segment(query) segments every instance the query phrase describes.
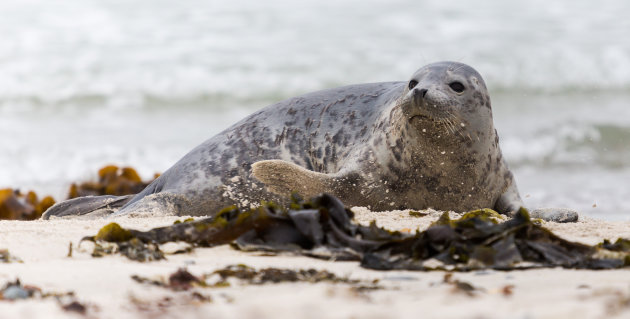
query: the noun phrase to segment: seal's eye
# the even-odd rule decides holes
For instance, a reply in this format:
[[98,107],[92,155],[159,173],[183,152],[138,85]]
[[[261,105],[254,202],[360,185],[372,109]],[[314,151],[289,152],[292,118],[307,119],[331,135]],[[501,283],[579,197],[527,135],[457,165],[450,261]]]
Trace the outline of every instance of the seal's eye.
[[418,83],[418,81],[412,80],[410,81],[408,86],[409,90],[412,90]]
[[454,91],[458,93],[462,93],[465,89],[464,85],[460,82],[458,82],[456,81],[449,84],[449,87]]

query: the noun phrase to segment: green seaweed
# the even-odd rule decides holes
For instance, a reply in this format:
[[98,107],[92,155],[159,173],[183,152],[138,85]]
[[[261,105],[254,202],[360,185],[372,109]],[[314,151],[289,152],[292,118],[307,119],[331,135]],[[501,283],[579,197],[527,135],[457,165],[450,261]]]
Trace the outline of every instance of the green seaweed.
[[296,192],[292,192],[290,199],[289,209],[294,210],[300,210],[305,208],[303,206],[304,202],[304,201],[302,197]]
[[609,240],[605,240],[601,243],[597,246],[600,247],[604,248],[608,250],[620,252],[630,252],[630,240],[628,239],[619,238],[613,243],[612,244]]
[[470,211],[462,215],[457,221],[462,221],[473,218],[477,218],[482,220],[491,222],[497,225],[499,221],[503,219],[503,218],[500,214],[493,210],[488,208],[483,208],[485,209],[481,209]]
[[431,227],[436,226],[451,226],[453,225],[448,212],[443,212],[437,220],[431,224]]
[[428,215],[428,213],[424,213],[424,212],[410,210],[409,213],[408,211],[409,216],[414,217],[424,217]]
[[174,225],[178,224],[183,223],[193,222],[194,220],[194,218],[188,218],[186,219],[182,220],[184,221],[177,220],[173,223]]
[[165,259],[164,254],[160,251],[159,246],[153,243],[144,243],[137,238],[133,238],[128,241],[118,242],[114,242],[94,241],[94,248],[92,253],[92,257],[101,257],[118,253],[123,255],[132,260],[143,262],[160,260]]
[[630,239],[619,238],[613,243],[608,240],[605,240],[596,246],[609,251],[615,252],[622,253],[621,257],[624,259],[624,266],[630,266]]
[[170,226],[155,228],[146,232],[126,229],[115,223],[111,223],[100,229],[97,235],[84,237],[82,241],[90,241],[95,243],[94,250],[91,256],[98,257],[119,253],[133,260],[142,261],[148,261],[164,259],[164,255],[158,247],[161,243],[181,241],[200,246],[212,246],[230,243],[244,233],[252,229],[265,228],[273,221],[269,216],[275,213],[266,207],[261,207],[244,212],[240,212],[236,207],[229,207],[219,212],[217,216],[189,222],[174,224]]
[[102,227],[94,238],[94,239],[99,241],[114,242],[122,242],[132,240],[133,236],[130,231],[126,230],[116,223],[111,223],[103,227]]
[[[80,241],[90,241],[94,243],[92,257],[102,257],[108,255],[119,253],[127,257],[132,260],[141,261],[151,261],[165,259],[164,254],[160,251],[159,246],[155,243],[142,241],[136,237],[137,231],[124,229],[118,223],[110,223],[100,229],[96,236],[91,236],[85,237]],[[70,248],[69,256],[71,256],[71,245]]]

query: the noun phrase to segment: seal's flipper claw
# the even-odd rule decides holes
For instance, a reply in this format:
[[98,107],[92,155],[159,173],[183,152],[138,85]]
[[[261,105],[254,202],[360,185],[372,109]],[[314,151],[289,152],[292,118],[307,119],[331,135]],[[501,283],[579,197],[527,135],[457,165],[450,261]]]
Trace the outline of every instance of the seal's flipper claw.
[[105,195],[103,196],[92,196],[80,197],[64,201],[56,204],[51,207],[42,215],[42,219],[50,219],[51,216],[59,217],[72,216],[79,216],[97,212],[105,215],[109,215],[117,209],[123,206],[132,199],[134,195],[117,196]]
[[513,217],[515,213],[519,210],[519,208],[525,206],[520,196],[516,185],[513,183],[504,191],[496,202],[494,206],[495,211],[506,215],[510,217]]
[[570,209],[564,208],[541,208],[530,211],[530,216],[533,218],[539,218],[544,220],[553,222],[564,223],[577,222],[579,218],[579,214],[575,211]]
[[269,191],[281,195],[289,195],[293,192],[296,192],[305,198],[309,198],[323,192],[330,192],[333,183],[336,178],[332,175],[311,171],[293,163],[281,160],[264,160],[252,163],[252,174],[255,178],[264,183]]

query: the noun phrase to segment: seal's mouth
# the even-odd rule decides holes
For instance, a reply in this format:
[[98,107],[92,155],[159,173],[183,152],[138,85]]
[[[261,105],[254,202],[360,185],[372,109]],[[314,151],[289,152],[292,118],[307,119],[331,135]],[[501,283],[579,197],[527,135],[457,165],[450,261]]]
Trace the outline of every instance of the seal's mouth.
[[438,123],[452,115],[449,113],[450,106],[439,103],[435,103],[431,104],[421,99],[407,96],[406,98],[401,101],[397,104],[403,108],[403,112],[407,114],[409,123],[418,121],[428,123],[426,122]]
[[430,116],[423,114],[416,114],[418,115],[414,115],[409,118],[409,122],[411,122],[415,119],[417,119],[423,121],[433,121],[433,118]]

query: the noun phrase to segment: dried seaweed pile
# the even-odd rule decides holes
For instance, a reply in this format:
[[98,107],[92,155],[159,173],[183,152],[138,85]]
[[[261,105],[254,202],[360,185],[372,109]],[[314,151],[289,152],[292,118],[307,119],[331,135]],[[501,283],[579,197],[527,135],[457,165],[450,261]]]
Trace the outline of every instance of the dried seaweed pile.
[[99,242],[112,242],[122,246],[129,245],[130,240],[150,248],[167,242],[182,241],[206,247],[230,243],[238,249],[249,251],[291,252],[315,257],[339,260],[358,260],[366,268],[386,270],[395,269],[419,270],[445,269],[462,271],[481,268],[510,269],[549,267],[600,269],[620,268],[630,265],[630,242],[623,240],[612,243],[606,241],[600,245],[592,246],[567,241],[555,235],[550,231],[532,222],[527,211],[523,209],[512,219],[498,224],[489,210],[473,211],[456,220],[450,220],[446,212],[434,225],[424,231],[410,234],[389,231],[378,227],[373,223],[366,227],[352,222],[352,213],[336,198],[325,194],[306,201],[295,197],[287,211],[269,202],[251,211],[242,212],[233,207],[222,210],[215,217],[158,228],[143,232],[108,225],[96,236],[83,239]]
[[[130,167],[121,167],[109,165],[102,168],[98,171],[98,181],[94,181],[79,183],[73,183],[70,188],[68,194],[68,199],[85,196],[112,195],[117,196],[135,194],[141,191],[155,179],[160,175],[155,173],[153,180],[146,181],[142,181],[136,170]],[[40,200],[35,192],[31,191],[24,193],[17,189],[5,188],[7,189],[0,189],[0,220],[32,220],[39,219],[46,210],[55,204],[55,200],[50,196],[46,196]]]
[[23,193],[18,190],[8,188],[6,189],[0,189],[0,220],[32,220],[40,218],[43,213],[50,207],[56,203],[53,198],[49,196],[39,199],[35,192],[31,191],[27,193]]
[[98,181],[78,183],[73,183],[70,187],[67,199],[85,196],[112,195],[118,196],[138,193],[151,183],[160,174],[155,174],[153,180],[143,182],[135,169],[128,167],[120,167],[113,165],[108,165],[98,170]]

